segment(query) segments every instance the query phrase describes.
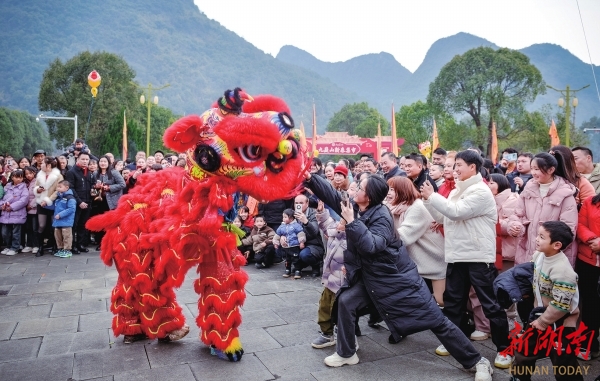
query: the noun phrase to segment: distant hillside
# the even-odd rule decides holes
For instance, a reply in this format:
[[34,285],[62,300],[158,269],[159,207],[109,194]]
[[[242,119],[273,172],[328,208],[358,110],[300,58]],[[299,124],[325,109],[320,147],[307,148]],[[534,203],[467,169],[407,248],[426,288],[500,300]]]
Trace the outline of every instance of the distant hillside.
[[308,53],[293,46],[288,45],[281,48],[276,59],[311,70],[323,77],[328,78],[337,85],[369,99],[372,106],[379,107],[390,104],[393,99],[398,99],[398,90],[403,82],[407,80],[411,75],[410,71],[397,62],[391,54],[383,52],[376,54],[369,54],[357,57],[344,62],[329,63],[321,61]]
[[[425,100],[431,83],[439,73],[442,67],[456,55],[462,54],[470,49],[482,46],[499,47],[487,40],[465,33],[458,34],[438,40],[430,48],[419,68],[398,85],[395,75],[389,75],[389,81],[383,81],[367,90],[346,85],[356,80],[353,76],[341,70],[341,65],[351,62],[365,62],[361,58],[368,57],[381,60],[376,64],[363,64],[354,70],[373,76],[373,67],[382,66],[383,58],[388,54],[369,55],[357,57],[343,63],[326,63],[297,48],[289,46],[283,47],[277,58],[290,63],[290,51],[296,59],[295,64],[304,68],[316,71],[319,75],[328,78],[336,84],[349,90],[353,89],[361,98],[380,110],[386,117],[390,113],[390,99],[394,99],[397,109],[402,105],[410,104],[418,100]],[[563,89],[568,84],[575,90],[589,83],[591,87],[579,93],[579,105],[577,109],[577,124],[588,120],[593,116],[600,116],[600,105],[595,90],[590,66],[571,54],[568,50],[554,44],[537,44],[521,50],[541,72],[545,81],[552,86]],[[546,103],[556,104],[559,94],[549,89],[546,94],[539,97],[529,108],[535,109]],[[401,72],[406,69],[394,60],[395,66],[387,60],[391,73]],[[385,94],[389,96],[382,102],[378,94]],[[600,74],[600,67],[595,66],[596,74]],[[332,66],[340,69],[332,74]]]
[[[48,0],[5,0],[0,2],[0,51],[4,52],[0,61],[0,106],[26,110],[34,114],[38,112],[37,99],[42,73],[57,56],[64,62],[82,51],[107,51],[121,55],[137,73],[136,79],[141,86],[150,82],[156,87],[170,82],[170,87],[158,93],[161,104],[180,114],[198,113],[204,111],[225,89],[241,86],[251,94],[270,93],[283,97],[289,103],[298,124],[302,118],[309,125],[313,99],[317,105],[317,116],[320,129],[324,129],[326,121],[346,103],[359,101],[359,97],[308,70],[274,59],[199,11],[193,0],[131,0],[127,1],[107,0],[101,2]],[[99,73],[104,77],[111,73]]]

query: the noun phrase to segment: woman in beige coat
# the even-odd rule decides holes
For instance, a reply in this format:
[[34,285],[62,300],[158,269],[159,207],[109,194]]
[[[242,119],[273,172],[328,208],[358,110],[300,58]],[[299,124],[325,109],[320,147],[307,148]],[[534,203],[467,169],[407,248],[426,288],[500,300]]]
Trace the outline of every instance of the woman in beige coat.
[[387,205],[390,209],[394,218],[395,227],[410,257],[416,264],[420,276],[431,282],[434,297],[439,305],[443,307],[443,296],[445,285],[446,269],[447,265],[444,256],[444,237],[437,228],[433,228],[434,220],[423,204],[419,193],[410,179],[405,177],[395,176],[388,180],[389,189]]

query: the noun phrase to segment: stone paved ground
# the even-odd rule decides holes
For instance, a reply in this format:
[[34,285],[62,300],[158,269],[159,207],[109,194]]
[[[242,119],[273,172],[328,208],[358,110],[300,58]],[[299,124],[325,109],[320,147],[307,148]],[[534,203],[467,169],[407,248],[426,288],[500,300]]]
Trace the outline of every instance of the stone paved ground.
[[[266,270],[258,270],[251,266],[246,267],[251,277],[246,288],[248,294],[243,310],[241,337],[246,353],[240,363],[229,363],[210,356],[208,348],[198,340],[198,329],[192,320],[197,313],[197,297],[191,285],[195,275],[192,271],[177,296],[192,329],[188,336],[179,342],[164,344],[148,340],[124,346],[121,338],[113,338],[110,328],[112,315],[108,309],[110,292],[116,278],[116,271],[101,262],[96,251],[66,259],[45,256],[36,258],[31,254],[20,254],[14,257],[0,256],[0,381],[48,381],[95,380],[99,381],[176,380],[308,380],[312,381],[395,380],[472,380],[473,375],[462,370],[452,357],[437,357],[433,351],[439,343],[431,333],[425,332],[411,336],[398,345],[387,344],[388,332],[383,328],[378,330],[367,327],[366,321],[361,321],[363,336],[359,338],[360,365],[331,369],[323,365],[323,358],[334,352],[332,348],[316,350],[309,345],[317,334],[316,311],[321,289],[320,281],[309,277],[299,280],[281,278],[282,264]],[[491,340],[474,344],[490,361],[495,354]],[[600,372],[600,361],[584,363],[592,367],[586,380],[593,380]],[[508,374],[504,371],[495,370],[494,380],[508,380]],[[549,380],[554,378],[534,376],[534,380]],[[550,365],[546,359],[539,365]]]

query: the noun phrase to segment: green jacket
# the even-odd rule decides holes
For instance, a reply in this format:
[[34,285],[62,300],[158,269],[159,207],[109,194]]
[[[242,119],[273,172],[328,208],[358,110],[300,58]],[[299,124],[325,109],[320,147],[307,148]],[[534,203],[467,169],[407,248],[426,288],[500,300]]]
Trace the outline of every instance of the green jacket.
[[600,193],[600,163],[596,163],[595,165],[594,163],[594,169],[588,179],[594,188],[596,194]]

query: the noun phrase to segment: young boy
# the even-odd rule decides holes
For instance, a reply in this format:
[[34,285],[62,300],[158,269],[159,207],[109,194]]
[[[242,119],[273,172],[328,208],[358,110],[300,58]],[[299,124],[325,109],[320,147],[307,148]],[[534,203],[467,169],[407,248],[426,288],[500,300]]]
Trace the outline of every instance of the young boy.
[[76,201],[71,190],[69,189],[70,185],[68,181],[64,180],[59,182],[57,186],[57,198],[54,204],[54,217],[52,226],[55,228],[55,233],[54,231],[58,252],[54,255],[63,258],[67,258],[72,256],[71,247],[72,249],[72,229],[74,222],[76,207]]
[[286,263],[285,261],[286,270],[282,277],[290,277],[292,272],[292,267],[293,265],[294,279],[301,279],[301,271],[295,266],[299,259],[300,250],[302,250],[306,241],[306,236],[301,225],[294,219],[294,211],[291,209],[285,209],[283,212],[283,222],[277,229],[277,231],[273,239],[274,248],[276,249],[281,245],[284,254],[286,258]]
[[273,262],[273,258],[275,253],[275,249],[273,243],[273,238],[275,237],[275,233],[271,228],[267,226],[264,216],[259,214],[254,217],[254,226],[248,238],[242,240],[243,245],[251,245],[254,252],[254,258],[256,262],[255,266],[259,269],[267,268],[271,266]]
[[[534,271],[532,284],[535,297],[535,307],[530,316],[528,325],[534,329],[533,335],[527,338],[529,345],[525,344],[522,352],[515,351],[515,361],[510,371],[513,376],[511,380],[516,381],[529,381],[535,369],[536,360],[545,358],[548,346],[554,346],[549,355],[554,369],[558,370],[555,374],[556,380],[583,380],[575,352],[573,346],[567,354],[567,347],[571,341],[565,337],[575,331],[579,314],[578,303],[579,295],[577,283],[578,277],[561,249],[567,247],[573,240],[574,235],[569,227],[563,221],[546,221],[539,227],[536,242],[536,251],[533,255]],[[536,343],[547,340],[547,346],[535,354],[533,353]],[[545,336],[548,326],[563,337]],[[562,350],[560,354],[556,350],[556,342],[562,343]],[[575,372],[563,372],[563,369],[573,369]]]
[[430,176],[435,182],[438,187],[439,188],[445,181],[444,176],[443,178],[444,166],[442,165],[432,164],[430,169],[429,170],[429,174]]

